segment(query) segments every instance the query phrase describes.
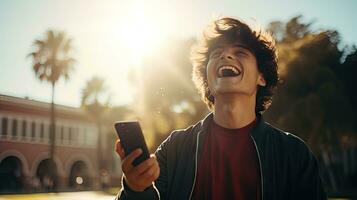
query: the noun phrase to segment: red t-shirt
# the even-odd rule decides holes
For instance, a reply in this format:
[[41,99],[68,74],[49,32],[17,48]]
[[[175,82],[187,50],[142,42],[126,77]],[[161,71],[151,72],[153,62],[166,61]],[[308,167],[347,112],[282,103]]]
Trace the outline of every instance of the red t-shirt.
[[260,170],[258,158],[254,143],[249,133],[256,124],[256,120],[255,120],[246,126],[238,129],[228,129],[220,126],[213,122],[209,128],[207,134],[205,141],[203,145],[203,150],[198,164],[198,168],[194,193],[194,199],[205,200],[215,199],[216,200],[224,199],[249,200],[256,200],[261,198],[261,189]]

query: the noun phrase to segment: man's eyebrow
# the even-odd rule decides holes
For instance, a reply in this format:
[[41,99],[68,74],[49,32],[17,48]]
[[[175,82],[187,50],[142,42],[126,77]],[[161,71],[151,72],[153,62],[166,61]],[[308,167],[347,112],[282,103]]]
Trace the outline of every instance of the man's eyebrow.
[[[252,52],[252,51],[248,46],[241,44],[236,44],[232,45],[233,48],[237,48],[246,50],[247,51]],[[212,47],[210,51],[211,52],[218,50],[220,50],[224,48],[226,46],[224,45],[216,45],[212,46]]]
[[232,46],[236,48],[241,48],[246,50],[251,51],[250,48],[244,45],[240,44],[236,44]]

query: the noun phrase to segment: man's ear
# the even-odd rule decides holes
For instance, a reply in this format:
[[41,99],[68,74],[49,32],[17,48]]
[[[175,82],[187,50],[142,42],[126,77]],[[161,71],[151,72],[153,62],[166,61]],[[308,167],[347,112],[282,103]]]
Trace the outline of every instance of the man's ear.
[[263,78],[263,74],[259,73],[258,81],[258,85],[260,86],[264,86],[262,87],[266,86],[266,82],[264,76]]

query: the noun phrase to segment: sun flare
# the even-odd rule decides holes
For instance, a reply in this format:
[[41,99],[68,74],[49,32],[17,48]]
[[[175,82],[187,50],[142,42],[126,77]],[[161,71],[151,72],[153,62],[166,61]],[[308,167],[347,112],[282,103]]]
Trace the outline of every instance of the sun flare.
[[120,37],[122,45],[127,49],[130,56],[130,62],[135,66],[140,65],[144,57],[147,56],[155,51],[164,36],[163,32],[160,31],[160,21],[158,16],[153,15],[153,13],[149,13],[145,8],[145,2],[137,2],[137,4],[123,16],[122,24],[120,26]]

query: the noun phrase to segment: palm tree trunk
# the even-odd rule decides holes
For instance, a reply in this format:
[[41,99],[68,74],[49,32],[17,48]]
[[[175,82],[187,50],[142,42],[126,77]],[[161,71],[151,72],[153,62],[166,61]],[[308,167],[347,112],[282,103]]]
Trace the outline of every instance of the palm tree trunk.
[[100,189],[104,189],[102,187],[102,177],[101,173],[102,167],[102,140],[101,127],[101,123],[99,118],[97,118],[97,126],[98,132],[97,149],[97,160],[99,176],[99,180],[100,184],[99,187]]
[[[55,87],[55,83],[52,83],[52,90],[51,107],[51,117],[50,122],[51,120],[50,129],[50,161],[51,163],[55,163],[54,160],[55,140],[55,112],[54,101]],[[50,169],[50,173],[54,182],[56,179],[55,169]]]

